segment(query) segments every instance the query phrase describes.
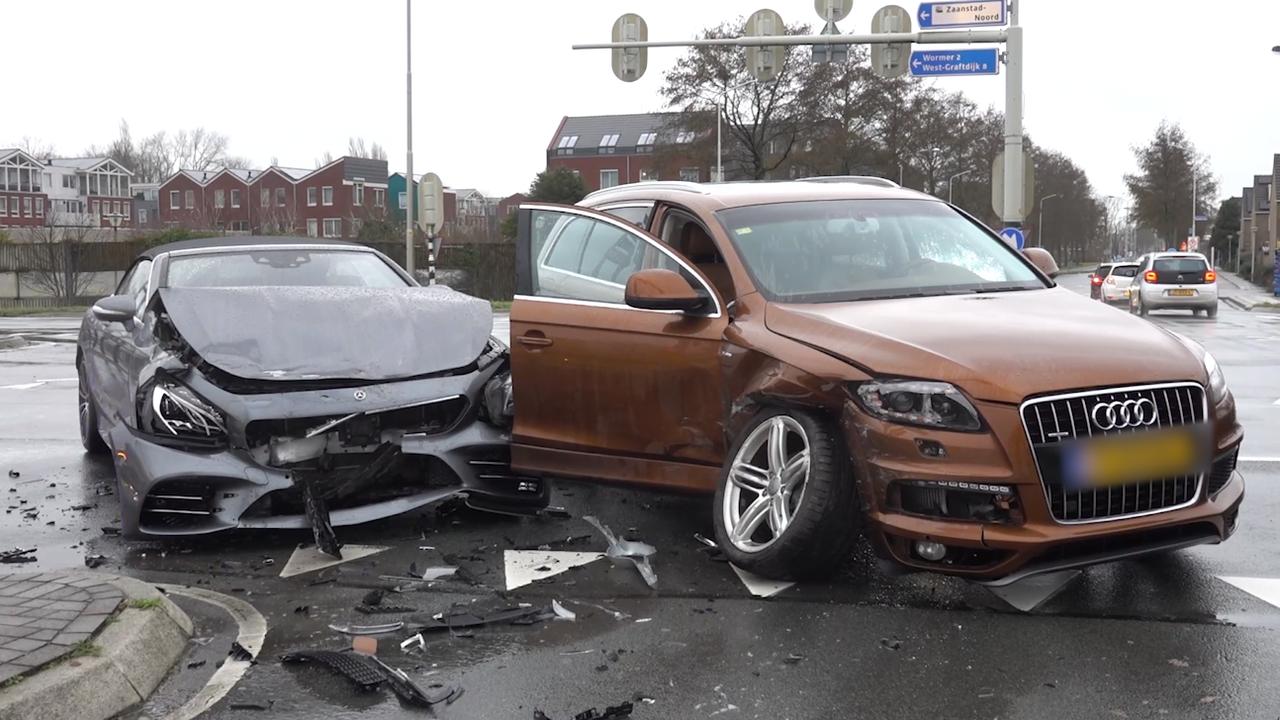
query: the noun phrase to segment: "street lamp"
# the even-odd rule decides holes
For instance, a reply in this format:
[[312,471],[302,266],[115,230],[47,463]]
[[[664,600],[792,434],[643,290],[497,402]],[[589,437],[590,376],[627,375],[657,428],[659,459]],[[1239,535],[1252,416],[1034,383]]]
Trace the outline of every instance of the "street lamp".
[[117,239],[117,232],[120,225],[125,218],[125,215],[117,213],[104,213],[102,216],[111,226],[113,230],[113,235],[112,240],[114,243]]
[[1054,193],[1041,198],[1039,205],[1039,218],[1037,224],[1037,234],[1040,248],[1045,246],[1043,231],[1043,217],[1044,203],[1048,200],[1054,198],[1060,198],[1062,194]]
[[727,96],[729,92],[751,85],[760,83],[761,81],[754,79],[745,81],[717,90],[710,91],[719,96],[720,101],[717,107],[716,150],[717,156],[715,181],[723,183],[722,126],[722,118],[727,109]]
[[952,175],[948,180],[948,203],[952,204],[953,191],[952,193],[954,181],[959,178],[972,172],[972,168]]

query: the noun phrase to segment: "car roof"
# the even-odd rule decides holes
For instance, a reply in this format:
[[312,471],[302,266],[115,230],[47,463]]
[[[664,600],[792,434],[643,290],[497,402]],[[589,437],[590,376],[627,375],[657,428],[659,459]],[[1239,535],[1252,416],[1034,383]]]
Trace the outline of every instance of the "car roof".
[[156,246],[139,253],[138,258],[153,259],[161,255],[173,252],[193,250],[248,247],[276,245],[304,245],[332,247],[336,249],[370,249],[360,244],[336,240],[291,236],[218,236],[178,241]]
[[1204,254],[1195,252],[1178,251],[1180,252],[1157,252],[1152,254],[1152,257],[1156,259],[1171,258],[1189,258],[1207,260]]
[[579,203],[590,208],[627,202],[660,200],[699,207],[711,211],[727,208],[775,203],[851,199],[903,199],[941,201],[930,195],[900,187],[891,181],[880,178],[856,176],[842,176],[788,181],[755,181],[712,183],[672,182],[659,181],[626,184],[591,193]]

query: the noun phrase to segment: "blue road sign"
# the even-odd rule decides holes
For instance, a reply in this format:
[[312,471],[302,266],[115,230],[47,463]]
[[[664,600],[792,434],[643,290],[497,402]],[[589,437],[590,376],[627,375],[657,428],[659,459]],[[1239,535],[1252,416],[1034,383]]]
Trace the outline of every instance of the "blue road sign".
[[909,64],[911,74],[917,76],[946,76],[995,75],[999,73],[999,54],[996,48],[974,49],[917,50],[911,53]]
[[920,4],[917,15],[921,29],[966,27],[1003,26],[1007,24],[1007,7],[1004,0],[978,0],[969,2],[961,1],[925,2]]
[[1025,237],[1021,230],[1012,227],[1003,229],[999,235],[1008,242],[1016,247],[1016,249],[1021,250],[1025,247]]

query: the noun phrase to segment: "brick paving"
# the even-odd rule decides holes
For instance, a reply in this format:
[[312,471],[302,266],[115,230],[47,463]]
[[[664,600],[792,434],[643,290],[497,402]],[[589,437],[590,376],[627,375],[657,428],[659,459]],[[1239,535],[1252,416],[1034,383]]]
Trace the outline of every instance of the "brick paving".
[[53,572],[41,574],[0,574],[0,683],[60,658],[79,642],[89,639],[118,608],[123,600],[123,592],[101,577],[87,577],[82,573],[73,575]]

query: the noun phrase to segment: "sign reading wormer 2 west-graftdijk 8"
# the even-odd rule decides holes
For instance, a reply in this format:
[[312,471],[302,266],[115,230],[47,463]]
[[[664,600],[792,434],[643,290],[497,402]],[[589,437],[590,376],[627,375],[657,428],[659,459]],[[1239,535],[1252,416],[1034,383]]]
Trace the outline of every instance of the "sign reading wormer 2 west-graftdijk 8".
[[999,63],[998,50],[994,48],[980,49],[917,50],[911,53],[909,64],[910,73],[917,76],[987,75],[999,74]]

